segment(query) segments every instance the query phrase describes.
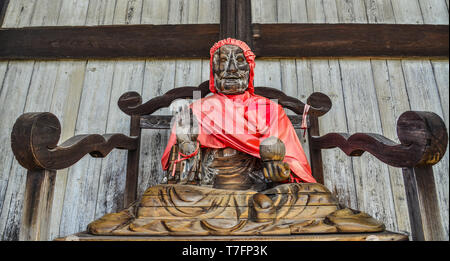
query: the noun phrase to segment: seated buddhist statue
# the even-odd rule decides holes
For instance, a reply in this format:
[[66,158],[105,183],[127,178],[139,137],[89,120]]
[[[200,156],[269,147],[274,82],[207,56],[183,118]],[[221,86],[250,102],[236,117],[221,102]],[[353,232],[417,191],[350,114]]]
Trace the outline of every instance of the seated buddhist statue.
[[90,224],[87,229],[90,233],[104,235],[286,235],[310,233],[365,232],[383,231],[385,226],[365,213],[346,208],[341,208],[328,189],[315,181],[300,142],[292,125],[282,107],[275,102],[255,94],[253,84],[255,56],[244,42],[229,38],[215,43],[210,52],[210,89],[212,95],[180,107],[175,115],[171,135],[162,159],[162,165],[167,174],[164,184],[149,187],[139,200],[123,211],[106,215]]

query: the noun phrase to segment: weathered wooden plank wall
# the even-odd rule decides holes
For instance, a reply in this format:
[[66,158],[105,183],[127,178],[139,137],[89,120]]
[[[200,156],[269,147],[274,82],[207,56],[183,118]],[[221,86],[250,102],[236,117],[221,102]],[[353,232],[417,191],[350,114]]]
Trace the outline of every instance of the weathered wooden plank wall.
[[[132,90],[140,92],[145,100],[161,94],[175,87],[198,84],[209,78],[209,60],[158,60],[90,61],[18,61],[0,62],[0,152],[0,234],[2,240],[18,240],[26,171],[13,159],[9,143],[10,132],[15,119],[25,111],[49,111],[56,114],[62,123],[62,141],[76,134],[89,133],[121,132],[128,134],[129,118],[117,109],[116,101],[124,91]],[[431,110],[442,116],[448,127],[448,61],[410,60],[258,60],[256,67],[255,85],[260,86],[271,86],[304,100],[314,91],[325,92],[333,101],[333,108],[320,122],[321,134],[332,132],[377,132],[396,140],[395,121],[404,110]],[[9,3],[3,27],[54,25],[153,24],[204,23],[220,23],[219,0],[76,0],[16,0]],[[441,23],[448,24],[448,2],[441,0],[426,1],[415,0],[252,0],[253,23]],[[87,156],[71,168],[58,171],[51,223],[51,238],[68,235],[85,229],[87,224],[105,213],[118,210],[122,204],[126,158],[125,152],[113,151],[106,159],[94,159]],[[410,229],[400,169],[388,168],[369,155],[351,159],[338,150],[323,151],[326,186],[336,193],[342,204],[366,211],[384,221],[390,230],[406,232]],[[168,137],[167,131],[143,131],[138,192],[140,196],[148,186],[159,183],[162,176],[160,158]],[[443,221],[448,239],[448,154],[434,169]]]
[[[328,94],[333,102],[333,108],[329,113],[320,119],[320,133],[337,132],[376,132],[396,141],[396,120],[405,110],[422,110],[433,111],[442,117],[449,127],[448,114],[448,61],[426,60],[354,60],[345,59],[324,60],[272,60],[257,61],[255,85],[271,85],[289,92],[295,92],[307,96],[315,90]],[[441,0],[426,1],[418,0],[326,0],[322,1],[310,0],[252,0],[252,17],[254,23],[378,23],[401,24],[448,24],[448,2]],[[389,230],[409,232],[410,228],[401,169],[388,167],[372,156],[367,154],[359,158],[348,158],[340,149],[322,151],[324,166],[324,177],[326,186],[336,194],[340,202],[348,206],[365,211],[384,221]],[[443,160],[434,167],[442,220],[448,240],[448,184],[448,152]],[[285,76],[289,70],[285,65],[292,62],[299,68],[309,68],[297,70],[296,81],[292,81],[290,86],[285,86],[286,80],[277,76]]]
[[[49,111],[57,115],[62,125],[61,141],[77,134],[116,132],[129,134],[129,118],[117,108],[117,101],[120,95],[127,91],[133,90],[142,93],[145,100],[160,95],[174,87],[188,85],[197,85],[207,78],[209,69],[208,61],[196,60],[158,60],[102,61],[88,60],[90,61],[48,61],[0,62],[0,100],[2,105],[0,113],[2,119],[0,129],[1,149],[4,153],[0,153],[0,210],[0,235],[2,240],[18,240],[26,172],[13,158],[9,140],[13,123],[20,114],[30,111]],[[13,27],[55,25],[159,24],[198,23],[220,23],[219,0],[178,1],[154,0],[90,0],[49,0],[39,1],[19,0],[10,1],[2,27]],[[51,222],[51,239],[84,230],[88,223],[108,212],[116,211],[122,207],[125,176],[126,153],[122,151],[113,151],[106,159],[94,159],[87,156],[71,168],[59,171],[57,175]],[[163,147],[167,141],[167,133],[163,131],[149,131],[143,133],[141,158],[146,159],[141,162],[139,194],[151,184],[156,184],[162,175],[159,162]]]

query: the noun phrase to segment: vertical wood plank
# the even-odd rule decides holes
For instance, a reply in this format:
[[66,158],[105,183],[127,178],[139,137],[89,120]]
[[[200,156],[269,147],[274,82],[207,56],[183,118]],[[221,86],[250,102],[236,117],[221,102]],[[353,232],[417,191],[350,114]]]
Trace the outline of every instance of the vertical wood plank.
[[392,5],[396,22],[398,24],[421,24],[423,23],[423,19],[421,15],[420,6],[417,0],[395,0],[393,1],[391,0]]
[[[58,65],[58,69],[56,75],[56,79],[50,111],[56,115],[60,121],[61,125],[61,135],[60,142],[64,141],[73,136],[74,136],[75,128],[85,73],[86,61],[61,61]],[[50,228],[50,239],[53,239],[59,236],[59,228],[63,206],[69,168],[68,169],[58,170],[56,175],[54,196],[51,219],[52,221]]]
[[[55,84],[50,111],[56,115],[60,121],[61,125],[61,136],[60,141],[64,141],[75,135],[75,129],[85,74],[87,61],[59,61]],[[59,232],[69,169],[58,170],[56,175],[54,197],[51,215],[51,222],[49,239],[53,239],[59,236]],[[87,13],[89,2],[88,0],[62,0],[58,22],[58,26],[79,25],[84,25],[86,21]]]
[[[359,61],[347,60],[340,60],[342,82],[348,119],[349,133],[364,132],[383,133],[375,89],[372,67],[370,61],[364,60]],[[369,154],[364,154],[358,158],[353,158],[353,167],[358,198],[359,209],[366,212],[384,223],[387,229],[397,231],[397,224],[388,168],[376,158]],[[337,1],[339,22],[366,23],[367,18],[364,1],[360,0],[351,0],[347,1]]]
[[395,19],[391,3],[391,0],[365,0],[365,3],[368,21],[370,23],[386,23],[391,24],[395,23]]
[[2,27],[3,21],[8,7],[9,1],[10,0],[0,0],[0,27]]
[[[429,61],[416,61],[404,60],[402,62],[407,90],[411,108],[412,110],[427,111],[432,111],[445,119],[440,102],[438,89],[436,85],[436,81],[433,74],[432,68]],[[448,186],[449,182],[448,175],[448,153],[446,153],[443,159],[437,164],[433,166],[434,172],[434,177],[436,184],[441,215],[447,240],[448,238]]]
[[45,241],[49,239],[49,231],[51,220],[50,218],[53,199],[56,171],[48,170],[44,170],[40,171],[27,171],[26,188],[24,198],[24,209],[22,217],[22,224],[20,232],[19,240],[24,241]]
[[423,241],[425,240],[423,227],[421,215],[420,210],[421,212],[420,206],[419,199],[417,191],[418,191],[417,183],[415,175],[413,168],[403,168],[403,176],[405,187],[405,196],[409,206],[408,209],[409,219],[411,223],[410,238],[415,241]]
[[[398,142],[396,128],[396,122],[401,113],[410,110],[409,103],[400,62],[393,60],[372,60],[371,63],[374,79],[374,83],[380,116],[383,135]],[[400,168],[388,166],[391,188],[394,202],[395,212],[399,232],[410,233],[410,224],[408,212],[408,206],[406,200],[403,174]],[[369,23],[395,23],[395,19],[394,14],[390,0],[376,1],[366,1],[366,9]]]
[[[306,103],[309,96],[314,92],[313,87],[312,75],[310,61],[308,60],[302,60],[298,59],[292,62],[295,67],[295,71],[297,82],[297,92],[295,96],[302,101]],[[303,137],[303,130],[298,130],[297,133],[307,157],[308,161],[313,165],[310,151],[309,142],[307,136]],[[321,161],[321,159],[316,159],[317,157],[313,159]],[[323,174],[317,173],[318,175],[323,176]],[[284,75],[282,75],[282,79],[285,79]],[[316,131],[319,132],[319,130]]]
[[56,25],[59,17],[61,5],[61,1],[47,0],[41,0],[35,6],[34,12],[31,21],[31,26],[39,26],[52,25]]
[[235,10],[236,8],[236,39],[242,40],[248,44],[250,48],[253,48],[253,35],[251,19],[251,0],[244,0],[242,1],[238,1],[237,0]]
[[[402,60],[402,66],[411,108],[413,110],[431,111],[436,113],[445,119],[439,96],[436,78],[430,61],[422,60],[418,61]],[[441,161],[437,164],[433,166],[433,172],[437,190],[441,217],[445,232],[445,240],[449,239],[449,202],[449,186],[448,167],[449,157],[447,152]],[[429,21],[437,18],[430,18],[428,12],[421,10],[421,6],[417,0],[412,1],[399,0],[392,2],[396,23],[413,23],[422,24],[425,19]]]
[[[76,164],[70,168],[66,189],[60,231],[61,235],[67,235],[84,230],[87,224],[96,219],[95,213],[101,169],[102,165],[102,160],[92,158],[88,155],[83,158]],[[106,61],[89,61],[87,67],[76,125],[75,134],[90,133],[104,134],[106,130],[106,121],[108,113],[109,104],[114,68],[114,63]]]
[[[96,216],[120,210],[124,206],[124,194],[127,175],[127,151],[118,150],[114,150],[102,161],[101,174],[99,184],[98,196],[96,210]],[[142,90],[144,66],[144,61],[121,61],[115,63],[114,75],[108,113],[108,118],[107,122],[106,133],[122,133],[129,134],[130,130],[130,117],[119,110],[117,105],[117,101],[122,94],[128,91],[135,91],[140,93]],[[135,180],[137,184],[137,171]]]
[[278,0],[274,2],[276,2],[277,20],[278,23],[290,23],[292,22],[291,9],[291,1],[289,0],[280,1]]
[[278,23],[278,18],[277,13],[278,15],[277,6],[277,0],[261,0],[261,23]]
[[227,1],[223,0],[221,1],[220,10],[220,36],[218,36],[222,39],[230,37],[231,38],[236,38],[236,0],[231,0]]
[[[0,96],[0,115],[3,119],[0,123],[0,150],[4,152],[6,151],[10,152],[10,136],[13,124],[17,118],[23,113],[34,65],[34,62],[24,62],[10,61],[4,78]],[[14,197],[13,192],[18,193],[24,193],[26,176],[25,170],[17,164],[14,164],[15,159],[12,153],[0,153],[0,166],[2,170],[0,173],[0,235],[2,235],[2,240],[17,240],[19,235],[19,230],[21,215],[21,206],[14,206],[20,203]],[[10,174],[15,173],[15,175]]]
[[[60,227],[60,235],[64,236],[84,230],[87,224],[99,217],[95,212],[96,208],[101,170],[102,160],[86,156],[69,169]],[[114,71],[114,63],[109,61],[88,61],[86,68],[85,76],[75,130],[75,134],[88,133],[96,133],[101,134],[106,132],[106,121],[108,113],[112,82]],[[86,19],[86,25],[100,25],[113,23],[116,1],[90,1]]]
[[405,169],[405,184],[408,184],[411,191],[407,191],[408,199],[416,205],[410,207],[411,211],[410,215],[411,219],[415,221],[412,232],[413,232],[412,236],[414,240],[424,240],[431,241],[444,240],[445,236],[445,232],[442,226],[436,189],[432,167],[430,165],[425,167],[420,167]]
[[[140,161],[139,166],[139,179],[138,196],[139,198],[149,186],[164,183],[163,177],[164,175],[161,164],[161,160],[162,154],[168,141],[168,130],[142,130]],[[152,98],[163,94],[174,87],[175,65],[175,60],[169,60],[165,61],[159,60],[147,60],[145,66],[144,81],[142,93],[143,102]],[[168,109],[161,113],[162,109],[158,114],[165,114],[169,113]]]
[[29,26],[35,6],[35,2],[32,2],[24,0],[15,0],[17,1],[12,1],[8,4],[8,8],[6,11],[2,27],[7,28],[21,27],[25,26]]
[[449,15],[447,7],[447,5],[444,0],[419,0],[419,3],[422,14],[424,21],[425,24],[449,24]]
[[261,16],[261,12],[262,4],[261,0],[251,0],[252,18],[252,23],[261,23],[262,19]]
[[[338,60],[311,60],[312,75],[314,90],[328,95],[332,102],[332,109],[325,115],[319,118],[319,131],[322,135],[332,132],[348,132],[347,121],[344,98],[341,81],[340,65]],[[340,150],[334,149],[332,150],[322,150],[324,183],[332,192],[341,204],[358,210],[358,203],[353,171],[352,159]],[[329,1],[322,3],[318,1],[307,0],[308,22],[313,23],[337,23],[338,19],[337,10],[335,1]]]
[[85,25],[89,3],[89,0],[62,0],[61,7],[58,22],[58,26],[70,26]]
[[143,3],[143,0],[117,0],[115,9],[114,14],[114,19],[113,24],[140,24],[141,20],[141,16]]
[[[348,118],[349,133],[366,132],[382,133],[381,126],[371,68],[369,63],[365,61],[341,61],[340,60],[342,79],[346,107],[346,111]],[[353,169],[355,175],[359,209],[368,213],[378,219],[384,222],[387,228],[393,230],[397,229],[388,169],[386,165],[381,163],[371,155],[365,154],[358,158],[353,158]]]
[[[96,217],[101,216],[107,213],[118,211],[133,202],[135,198],[138,176],[138,171],[128,171],[127,162],[131,161],[134,155],[138,155],[137,151],[129,153],[126,151],[114,150],[103,160],[100,175],[97,202],[95,213]],[[128,91],[134,91],[141,92],[142,88],[143,74],[144,65],[145,61],[112,61],[114,68],[107,120],[106,133],[123,133],[137,136],[140,129],[130,129],[130,117],[121,112],[117,105],[117,101],[122,94]],[[132,12],[136,22],[140,22],[141,15],[140,8],[135,7],[142,7],[142,2],[131,1],[125,2],[122,0],[117,2],[115,9],[113,24],[125,24],[134,19],[129,15],[116,15]],[[127,155],[132,157],[128,161]],[[138,166],[136,161],[135,167]]]
[[199,24],[212,23],[212,24],[216,23],[220,23],[220,14],[221,16],[220,7],[220,0],[199,0],[198,22]]
[[[56,77],[55,70],[57,68],[55,62],[36,62],[34,66],[33,72],[28,91],[24,112],[49,111]],[[8,215],[6,229],[15,229],[19,230],[19,228],[14,226],[20,226],[22,220],[21,216],[23,207],[24,197],[23,199],[24,193],[22,189],[25,189],[24,183],[8,184],[7,196],[11,192],[11,202],[9,208],[9,213],[19,213],[18,216],[12,216]],[[14,160],[12,165],[12,169],[10,172],[10,177],[19,177],[24,176],[23,179],[26,179],[26,170],[20,166],[18,162]],[[48,231],[42,236],[48,237]],[[38,238],[41,240],[47,240],[48,238]],[[43,202],[44,205],[48,203]],[[26,181],[22,180],[20,181],[24,182]],[[48,193],[54,193],[52,191]]]
[[290,0],[290,5],[291,9],[290,14],[291,12],[291,23],[307,23],[308,19],[307,8],[306,4],[306,0]]
[[142,9],[141,22],[143,24],[166,24],[170,21],[168,21],[169,5],[170,1],[162,0],[144,0]]
[[449,127],[449,88],[449,62],[447,61],[432,61],[432,66],[434,73],[435,78],[438,89],[440,100],[442,106],[444,119],[446,126]]
[[[5,201],[2,207],[2,213],[0,218],[1,228],[3,230],[3,238],[10,240],[17,240],[22,219],[26,174],[25,169],[18,164],[18,162],[13,160],[9,172],[9,176],[8,183],[5,194]],[[30,76],[32,75],[31,80],[23,86],[27,91],[23,98],[27,98],[22,112],[37,111],[49,111],[55,82],[55,72],[58,66],[53,62],[26,62],[33,66]],[[11,11],[12,19],[7,22],[11,27],[22,26],[30,26],[57,25],[60,3],[53,4],[48,1],[43,2],[41,6],[36,5],[35,2],[23,1],[17,1],[12,7]],[[40,239],[47,239],[48,232]],[[11,126],[15,119],[11,119]],[[23,62],[22,66],[26,66]],[[12,98],[9,95],[8,99]]]
[[113,19],[115,11],[116,1],[117,0],[97,0],[95,1],[89,1],[88,14],[87,13],[86,25],[90,26],[97,25],[109,25],[113,23]]
[[[373,60],[372,63],[374,77],[374,81],[380,113],[383,135],[398,142],[396,127],[396,122],[399,116],[404,112],[410,110],[408,98],[405,85],[400,61],[395,61]],[[403,174],[401,169],[388,166],[396,212],[398,228],[399,232],[410,233],[410,224],[408,216],[408,209],[405,194],[405,189],[403,179]]]

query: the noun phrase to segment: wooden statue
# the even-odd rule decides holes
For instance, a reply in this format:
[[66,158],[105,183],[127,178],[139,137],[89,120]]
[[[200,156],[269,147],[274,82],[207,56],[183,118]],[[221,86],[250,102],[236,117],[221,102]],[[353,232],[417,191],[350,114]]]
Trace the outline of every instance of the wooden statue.
[[[269,119],[252,119],[246,115],[235,116],[232,121],[225,120],[224,126],[220,126],[221,116],[231,118],[229,107],[234,103],[244,104],[245,113],[249,113],[252,101],[250,97],[254,96],[252,82],[254,63],[254,55],[245,43],[232,39],[225,39],[214,46],[211,52],[211,65],[212,69],[211,90],[216,94],[197,102],[202,106],[224,101],[230,103],[228,108],[207,107],[219,111],[208,120],[213,121],[207,124],[203,106],[200,110],[195,110],[195,103],[190,107],[185,106],[178,109],[174,119],[175,124],[169,144],[163,157],[163,165],[168,165],[167,176],[167,184],[150,187],[139,201],[122,212],[106,215],[88,225],[88,232],[99,235],[283,235],[310,233],[365,232],[384,231],[384,225],[366,214],[346,208],[340,208],[336,200],[324,186],[315,182],[301,146],[290,122],[274,122],[287,118],[280,106],[260,96],[255,102],[265,102],[264,111]],[[233,129],[236,133],[224,134],[229,126],[245,117],[245,128],[248,132],[253,123],[258,125],[252,134],[238,133],[240,130]],[[246,144],[246,139],[257,143],[259,156],[252,155],[251,147]],[[281,114],[274,117],[267,115],[267,111]],[[274,131],[268,124],[276,125]],[[282,139],[290,143],[286,146]],[[291,169],[297,172],[294,176]],[[265,122],[257,124],[257,120]],[[285,156],[290,157],[288,162]]]
[[[93,235],[138,235],[219,235],[223,236],[286,235],[313,234],[334,235],[325,239],[346,240],[341,232],[379,232],[384,230],[384,225],[367,214],[340,206],[327,188],[323,186],[321,149],[339,148],[349,156],[356,157],[368,152],[390,166],[403,168],[404,180],[413,240],[440,240],[443,230],[440,218],[432,166],[442,159],[447,149],[448,133],[442,119],[433,112],[405,111],[397,120],[398,143],[380,135],[371,133],[329,133],[319,137],[318,118],[331,110],[331,100],[323,93],[312,93],[307,100],[309,107],[308,118],[304,117],[308,107],[305,103],[278,90],[267,87],[253,87],[254,55],[245,43],[232,39],[227,39],[212,47],[211,54],[211,78],[196,87],[179,87],[143,103],[140,94],[129,91],[120,97],[118,104],[121,110],[131,117],[130,136],[119,134],[82,134],[60,143],[61,126],[57,116],[47,112],[25,113],[18,118],[11,133],[11,147],[17,161],[28,170],[20,240],[48,240],[52,201],[57,170],[69,167],[88,154],[94,157],[106,157],[112,149],[128,149],[126,181],[124,196],[124,210],[108,214],[88,225],[89,238],[99,238]],[[138,168],[140,157],[141,130],[146,128],[169,129],[172,121],[174,127],[162,160],[167,175],[164,183],[147,189],[141,198],[137,199]],[[181,98],[193,98],[193,91],[199,91],[202,98],[187,106],[177,106],[175,116],[151,115],[156,111]],[[307,126],[311,167],[307,161],[293,128],[302,128]],[[235,133],[228,128],[242,121],[245,133]],[[282,108],[287,108],[297,114],[286,116]],[[226,104],[218,109],[210,107],[216,102]],[[264,108],[262,116],[255,112],[255,107]],[[364,240],[365,236],[358,235],[355,240]],[[204,111],[195,105],[207,105]],[[405,240],[406,236],[402,235],[395,240]],[[268,99],[278,99],[277,104]]]

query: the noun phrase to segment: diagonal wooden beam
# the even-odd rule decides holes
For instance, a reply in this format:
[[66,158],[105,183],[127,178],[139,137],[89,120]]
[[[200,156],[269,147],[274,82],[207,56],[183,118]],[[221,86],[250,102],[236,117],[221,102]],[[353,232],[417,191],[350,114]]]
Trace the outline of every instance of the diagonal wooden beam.
[[[220,37],[220,24],[185,24],[183,25],[131,25],[80,27],[36,27],[0,29],[0,60],[18,59],[106,59],[129,58],[209,58],[209,49]],[[253,50],[258,57],[302,58],[335,57],[406,58],[415,57],[449,59],[449,25],[413,25],[381,24],[253,24],[252,34]]]

